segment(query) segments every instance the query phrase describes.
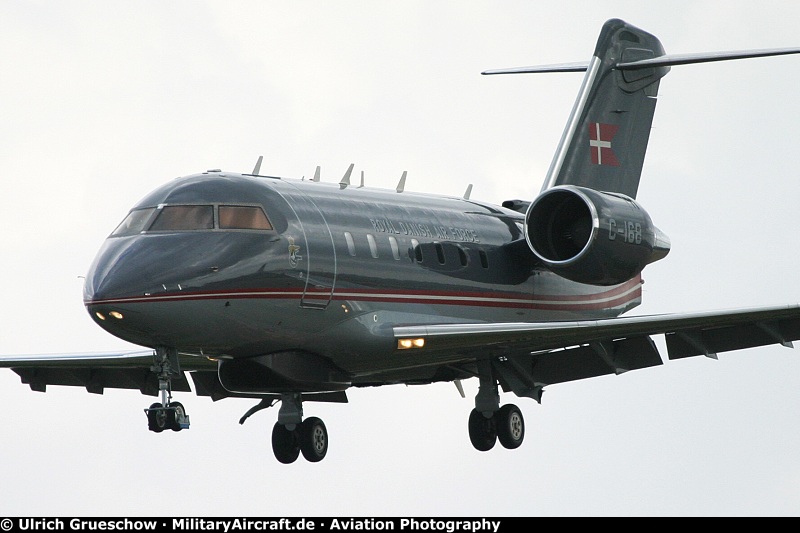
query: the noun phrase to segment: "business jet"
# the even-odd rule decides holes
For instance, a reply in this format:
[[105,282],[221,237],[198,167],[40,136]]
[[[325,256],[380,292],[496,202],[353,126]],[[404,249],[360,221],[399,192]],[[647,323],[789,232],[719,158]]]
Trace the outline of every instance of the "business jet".
[[105,240],[86,276],[83,299],[91,320],[111,334],[143,348],[131,352],[1,357],[0,366],[13,369],[32,390],[44,392],[48,385],[79,386],[94,394],[109,388],[137,389],[158,399],[144,410],[151,432],[187,430],[190,416],[172,393],[191,392],[213,399],[246,398],[256,402],[240,421],[279,403],[271,440],[274,454],[281,463],[322,460],[328,453],[328,431],[322,419],[304,416],[304,402],[346,402],[349,387],[455,382],[477,377],[479,386],[467,424],[471,444],[478,450],[519,448],[526,432],[521,410],[511,402],[501,406],[500,391],[540,402],[545,386],[656,366],[663,360],[651,336],[664,334],[669,359],[703,356],[768,344],[789,345],[800,337],[800,309],[797,305],[687,314],[621,316],[642,302],[642,269],[668,255],[671,240],[656,226],[636,198],[661,80],[674,65],[800,53],[798,48],[667,56],[657,37],[614,18],[605,23],[589,62],[486,71],[486,75],[547,72],[586,72],[541,192],[531,200],[509,200],[498,206],[470,198],[470,191],[451,197],[405,192],[405,172],[395,190],[383,190],[352,183],[352,164],[339,183],[323,183],[318,169],[313,178],[301,180],[261,175],[261,158],[250,174],[211,170],[170,181],[141,199]]

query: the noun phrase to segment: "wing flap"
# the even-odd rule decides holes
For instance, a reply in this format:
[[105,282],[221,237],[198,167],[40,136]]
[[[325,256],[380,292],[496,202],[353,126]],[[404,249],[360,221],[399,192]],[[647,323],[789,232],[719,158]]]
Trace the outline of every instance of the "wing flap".
[[562,350],[553,351],[532,355],[532,373],[536,381],[545,384],[552,384],[578,380],[610,374],[621,374],[628,371],[652,367],[663,364],[658,350],[650,337],[642,336],[581,346]]
[[675,332],[669,332],[665,336],[670,360],[702,355],[713,357],[718,353],[778,343],[788,347],[792,347],[791,341],[800,339],[800,319],[786,319],[773,321],[764,321],[703,329],[680,330]]
[[[28,384],[33,391],[46,392],[47,385],[77,386],[86,388],[87,392],[98,394],[103,394],[105,388],[124,389],[137,389],[144,395],[157,396],[159,392],[159,386],[156,374],[150,371],[149,367],[137,368],[127,368],[49,367],[35,367],[15,368],[11,367],[13,371],[19,375],[23,384]],[[180,375],[172,377],[171,386],[173,391],[187,392],[191,391],[185,375],[182,371]]]
[[540,402],[544,386],[552,384],[578,380],[610,374],[620,374],[627,371],[661,365],[662,361],[656,346],[650,338],[645,336],[580,346],[561,350],[517,356],[504,357],[492,362],[492,369],[496,373],[503,390],[510,391],[521,397],[529,397]]

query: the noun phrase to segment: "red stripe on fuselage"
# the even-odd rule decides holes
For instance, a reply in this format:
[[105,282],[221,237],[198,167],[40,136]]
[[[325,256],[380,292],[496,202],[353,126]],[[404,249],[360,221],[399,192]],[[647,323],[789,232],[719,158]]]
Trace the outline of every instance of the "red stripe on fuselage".
[[[598,310],[618,307],[642,297],[641,278],[637,277],[624,284],[602,292],[585,294],[541,295],[455,291],[417,291],[366,289],[339,289],[334,291],[331,299],[338,301],[358,301],[392,303],[429,304],[537,309],[542,310]],[[303,297],[324,297],[330,293],[329,289],[310,289],[304,292],[301,288],[260,289],[219,290],[198,292],[177,292],[111,299],[85,301],[85,305],[104,305],[158,302],[231,299],[299,299]]]

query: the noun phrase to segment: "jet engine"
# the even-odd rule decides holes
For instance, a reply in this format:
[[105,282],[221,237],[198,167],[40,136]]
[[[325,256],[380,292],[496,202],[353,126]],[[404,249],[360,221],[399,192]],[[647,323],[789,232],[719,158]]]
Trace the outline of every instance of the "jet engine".
[[603,192],[578,186],[566,185],[549,188],[532,202],[526,213],[526,239],[533,253],[554,273],[576,282],[602,286],[619,284],[629,280],[640,273],[645,266],[666,256],[670,248],[669,238],[654,226],[648,213],[634,200],[622,194]]

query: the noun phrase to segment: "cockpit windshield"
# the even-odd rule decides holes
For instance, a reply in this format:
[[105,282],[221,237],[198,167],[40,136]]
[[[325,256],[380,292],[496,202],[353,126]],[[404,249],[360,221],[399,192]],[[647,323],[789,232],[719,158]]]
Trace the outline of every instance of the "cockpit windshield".
[[260,207],[254,206],[235,206],[219,205],[219,225],[220,229],[248,229],[271,230],[272,227],[264,212]]
[[165,205],[156,207],[132,210],[110,236],[115,237],[134,235],[143,232],[164,232],[187,231],[216,230],[272,230],[273,227],[261,206],[233,205]]
[[124,236],[137,234],[144,230],[145,227],[151,219],[152,215],[156,208],[148,208],[146,209],[140,209],[131,211],[127,216],[112,233],[111,236]]
[[209,205],[170,205],[162,208],[147,231],[184,231],[210,229],[214,228],[213,206]]

